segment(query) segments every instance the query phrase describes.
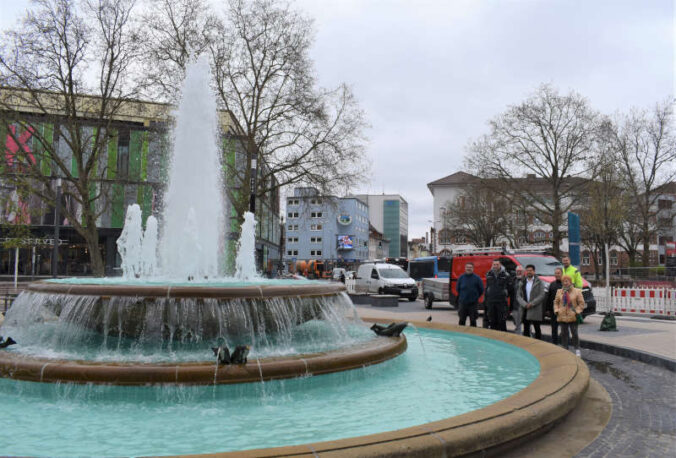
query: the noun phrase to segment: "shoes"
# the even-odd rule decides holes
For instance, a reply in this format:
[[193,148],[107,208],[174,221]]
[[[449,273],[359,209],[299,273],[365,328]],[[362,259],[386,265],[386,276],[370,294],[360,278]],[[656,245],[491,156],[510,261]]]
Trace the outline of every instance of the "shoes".
[[578,348],[577,350],[576,348],[575,353],[577,357],[581,357],[581,352]]

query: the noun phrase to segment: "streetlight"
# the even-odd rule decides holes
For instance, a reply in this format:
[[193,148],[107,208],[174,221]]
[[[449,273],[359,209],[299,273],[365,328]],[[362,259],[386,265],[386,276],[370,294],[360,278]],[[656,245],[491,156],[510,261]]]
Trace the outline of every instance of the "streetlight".
[[52,255],[51,266],[52,276],[56,279],[58,272],[58,258],[59,232],[60,227],[59,223],[60,217],[61,195],[61,186],[62,182],[61,178],[57,178],[55,182],[56,186],[56,199],[55,203],[54,224],[53,249]]
[[251,163],[250,197],[250,206],[249,211],[255,215],[256,200],[257,172],[257,154],[252,154]]

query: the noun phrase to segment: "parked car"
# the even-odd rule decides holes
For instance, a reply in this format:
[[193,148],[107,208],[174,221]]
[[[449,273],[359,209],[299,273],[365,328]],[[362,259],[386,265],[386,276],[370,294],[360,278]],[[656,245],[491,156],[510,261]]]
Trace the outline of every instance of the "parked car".
[[409,277],[407,273],[397,265],[384,263],[364,263],[359,266],[356,278],[357,286],[365,290],[370,293],[387,294],[395,294],[409,299],[409,301],[415,301],[418,294],[418,289],[415,281]]
[[[484,283],[486,274],[490,268],[494,259],[498,259],[510,276],[514,278],[517,265],[524,267],[530,264],[535,266],[536,273],[547,286],[554,280],[554,271],[556,267],[563,267],[560,261],[550,255],[524,250],[505,251],[500,248],[493,249],[472,249],[465,251],[454,251],[451,261],[451,273],[449,281],[449,301],[451,305],[457,306],[457,280],[464,272],[466,263],[470,262],[474,263],[474,272],[483,279]],[[596,301],[593,295],[590,283],[583,279],[582,291],[586,305],[582,316],[587,316],[596,312]],[[482,296],[480,304],[484,301]]]
[[332,270],[331,279],[334,281],[340,281],[341,279],[341,275],[345,276],[345,278],[347,278],[346,273],[346,269],[344,268],[335,268]]

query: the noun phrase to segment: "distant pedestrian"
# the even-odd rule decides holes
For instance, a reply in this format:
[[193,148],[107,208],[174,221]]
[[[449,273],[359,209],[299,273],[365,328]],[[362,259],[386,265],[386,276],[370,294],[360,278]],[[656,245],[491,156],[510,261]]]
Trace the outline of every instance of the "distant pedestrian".
[[553,308],[554,302],[557,292],[561,289],[562,285],[561,279],[563,275],[563,270],[559,266],[555,270],[555,280],[550,283],[547,295],[545,311],[549,313],[551,329],[552,344],[558,345],[559,341],[558,328],[558,321]]
[[533,325],[535,332],[535,338],[541,340],[542,337],[540,325],[544,318],[545,287],[543,282],[536,276],[534,265],[530,264],[526,266],[526,275],[517,294],[517,300],[520,306],[525,309],[525,315],[523,336],[530,337],[530,325]]
[[474,266],[471,262],[465,264],[465,273],[458,278],[456,287],[458,294],[458,303],[459,325],[465,326],[467,317],[470,319],[470,326],[475,327],[478,313],[478,301],[484,291],[483,282],[479,276],[474,273]]
[[567,275],[571,277],[572,285],[576,288],[581,289],[583,286],[582,278],[580,273],[577,268],[571,265],[571,261],[569,256],[566,255],[562,257],[562,263],[564,267],[563,271],[563,275]]
[[[508,303],[508,297],[510,296],[512,285],[508,275],[499,260],[493,260],[492,267],[486,274],[486,286],[484,300],[485,311],[484,314],[484,323],[488,324],[491,329],[506,331],[506,318]],[[486,323],[486,316],[488,316],[488,322]]]
[[512,293],[510,299],[511,315],[514,321],[515,327],[514,332],[519,335],[522,331],[522,311],[521,307],[518,303],[517,298],[517,294],[524,276],[524,269],[520,264],[516,268],[515,277],[513,280]]
[[567,349],[569,345],[569,340],[568,331],[572,336],[572,343],[575,349],[576,356],[580,356],[578,329],[578,319],[585,307],[584,299],[581,291],[573,286],[571,277],[567,275],[563,275],[562,280],[562,288],[557,292],[554,303],[554,312],[556,313],[557,319],[561,327],[561,345]]

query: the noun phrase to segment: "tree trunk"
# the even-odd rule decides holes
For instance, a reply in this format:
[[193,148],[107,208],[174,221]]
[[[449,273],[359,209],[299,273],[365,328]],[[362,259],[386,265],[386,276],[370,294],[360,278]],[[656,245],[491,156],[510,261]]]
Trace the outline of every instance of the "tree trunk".
[[94,276],[101,277],[105,275],[105,267],[101,251],[99,245],[99,237],[98,230],[92,215],[88,212],[86,212],[85,219],[86,223],[83,235],[87,244],[90,260],[92,272]]
[[552,232],[553,237],[552,244],[553,244],[552,251],[555,258],[560,258],[560,232],[559,230],[561,218],[561,212],[558,201],[556,201],[557,197],[555,196],[554,210],[552,214]]
[[644,226],[643,246],[642,263],[643,267],[648,267],[650,262],[650,239],[649,230]]

